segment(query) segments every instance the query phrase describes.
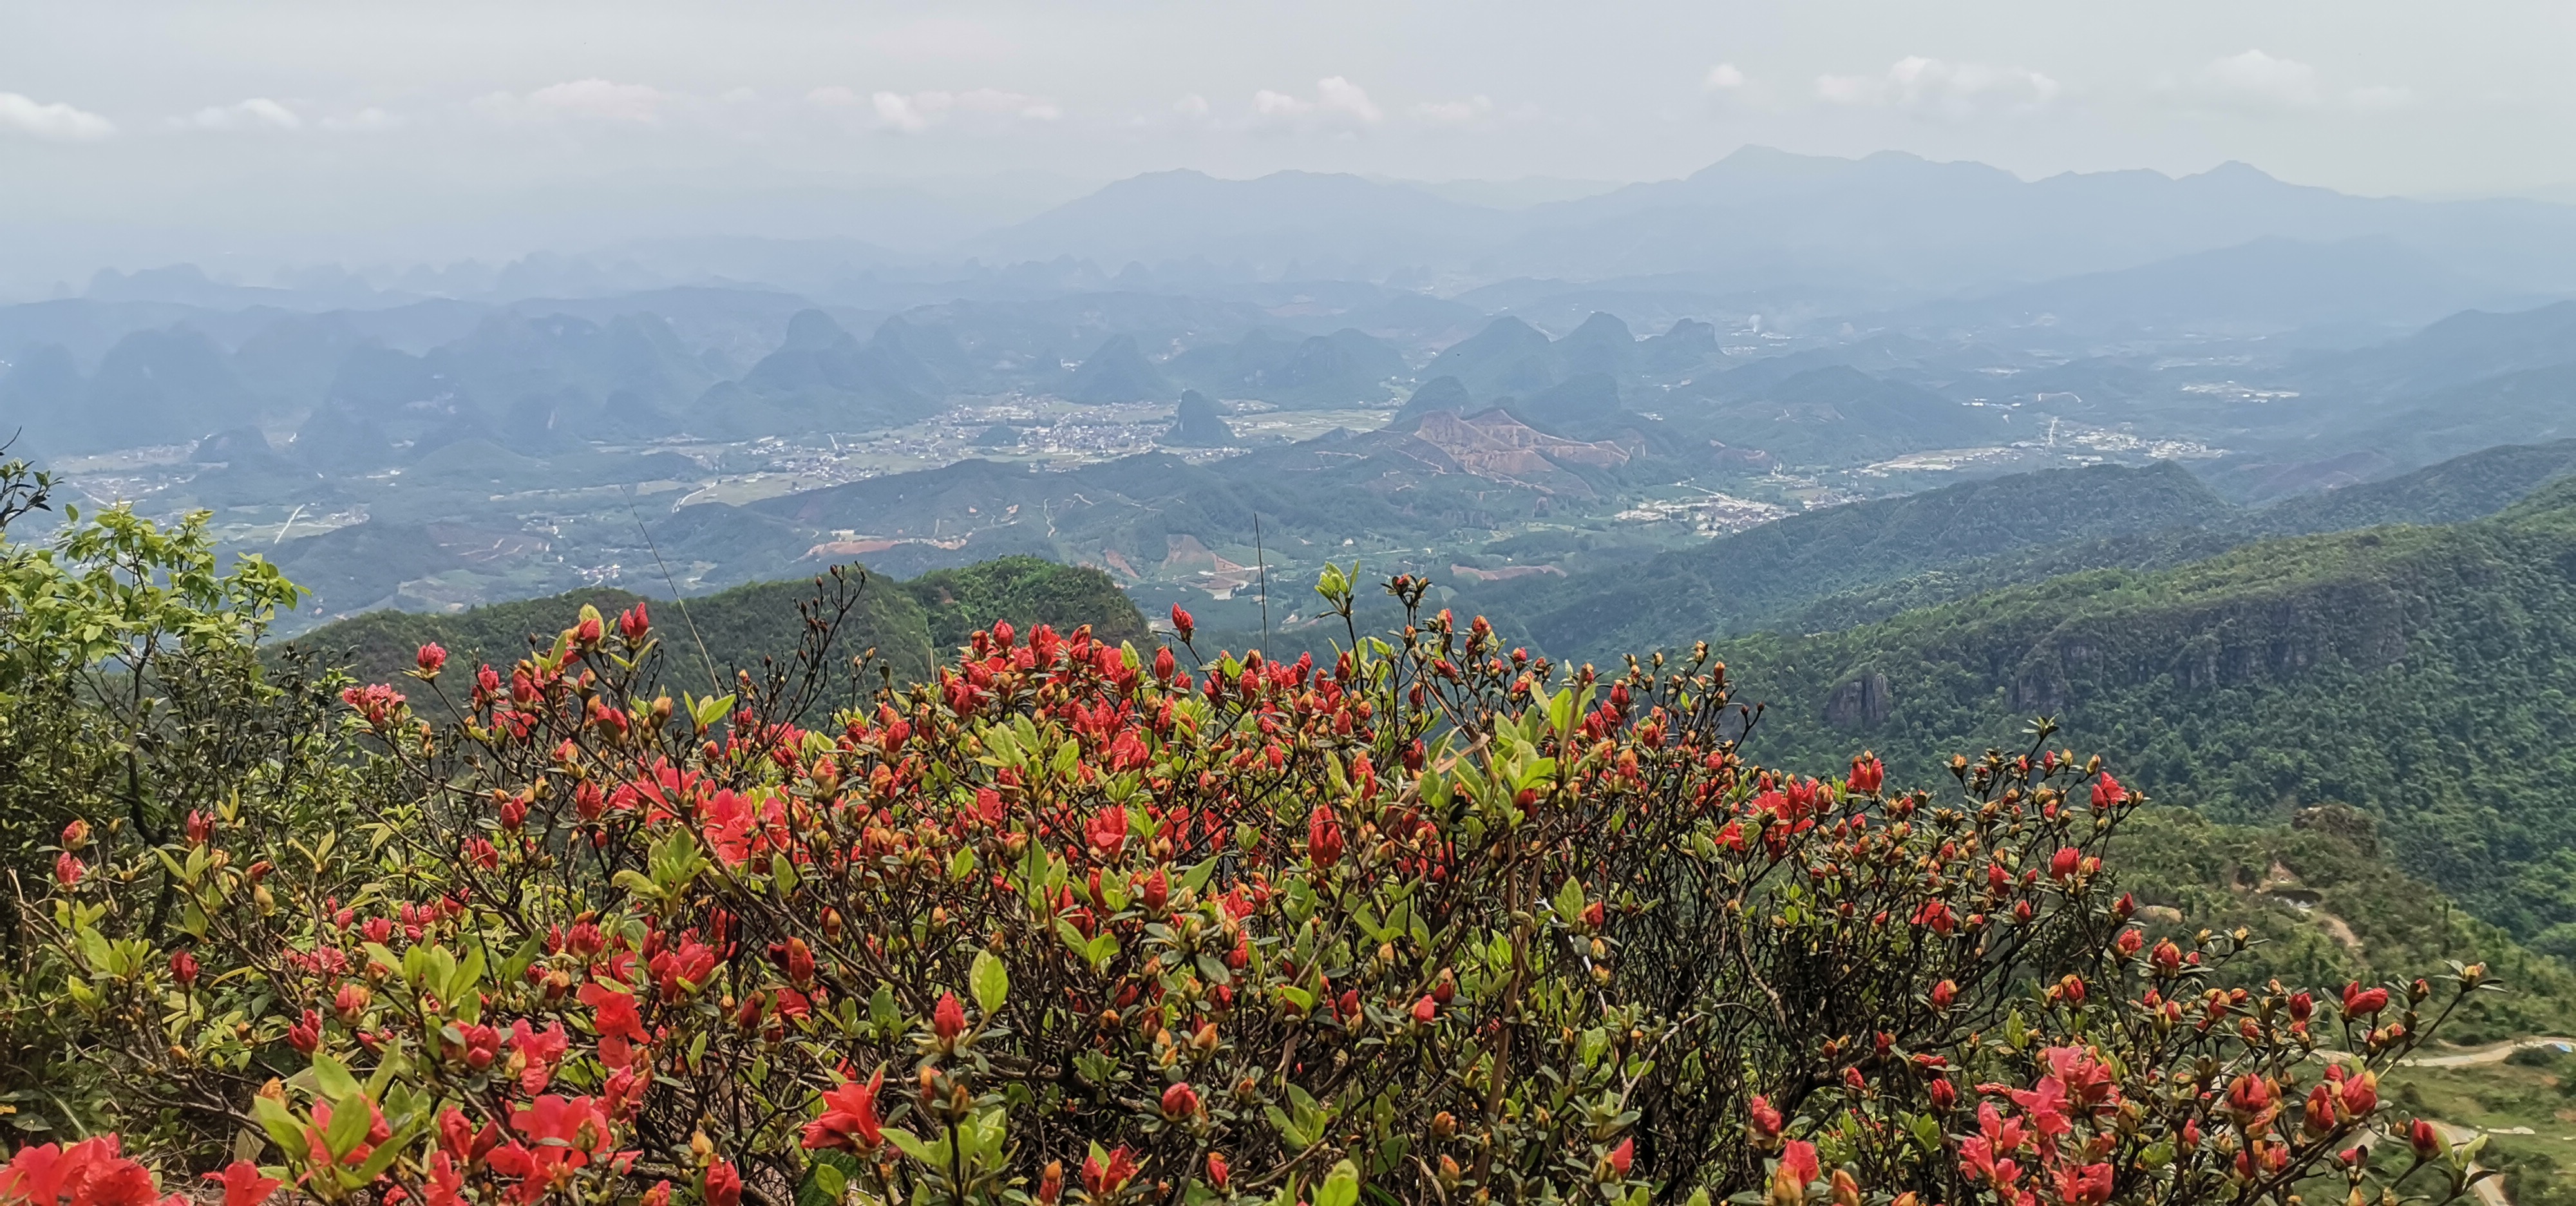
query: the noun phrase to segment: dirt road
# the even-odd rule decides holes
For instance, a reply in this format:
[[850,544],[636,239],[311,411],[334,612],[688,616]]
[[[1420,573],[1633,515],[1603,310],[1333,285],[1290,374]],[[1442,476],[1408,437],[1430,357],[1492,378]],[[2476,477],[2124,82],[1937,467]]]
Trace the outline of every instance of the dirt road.
[[2434,1068],[2463,1067],[2499,1063],[2520,1051],[2549,1046],[2576,1049],[2576,1038],[2553,1036],[2537,1036],[2510,1040],[2484,1047],[2449,1054],[2412,1057],[2402,1061],[2402,1065]]

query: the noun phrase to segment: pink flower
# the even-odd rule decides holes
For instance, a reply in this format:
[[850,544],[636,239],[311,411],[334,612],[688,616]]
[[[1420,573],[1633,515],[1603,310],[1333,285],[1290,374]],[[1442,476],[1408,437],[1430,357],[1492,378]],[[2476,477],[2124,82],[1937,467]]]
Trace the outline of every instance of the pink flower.
[[881,1122],[875,1102],[884,1080],[884,1069],[880,1065],[866,1083],[846,1082],[823,1093],[824,1113],[804,1128],[802,1143],[806,1149],[840,1148],[874,1153],[882,1144]]
[[206,1173],[203,1178],[223,1185],[223,1206],[261,1206],[283,1182],[262,1177],[258,1168],[246,1161],[235,1160],[221,1173]]

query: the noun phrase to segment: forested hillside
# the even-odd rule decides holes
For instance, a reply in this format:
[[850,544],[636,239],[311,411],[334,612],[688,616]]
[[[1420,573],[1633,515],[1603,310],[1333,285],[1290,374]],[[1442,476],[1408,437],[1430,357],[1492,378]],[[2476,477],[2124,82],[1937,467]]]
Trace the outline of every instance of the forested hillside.
[[1636,649],[1766,629],[1804,633],[1851,626],[1994,589],[2097,568],[2152,569],[2183,564],[2262,537],[2335,531],[2388,523],[2447,523],[2490,515],[2576,466],[2576,440],[2488,449],[2405,474],[2256,508],[2236,508],[2173,461],[2142,468],[2107,465],[2019,474],[1800,514],[1632,565],[1477,591],[1476,605],[1518,625],[1552,655],[1594,661]]
[[1860,741],[1917,770],[1957,749],[2012,743],[2030,715],[2060,716],[2074,745],[2123,750],[2137,782],[2161,797],[2222,819],[2278,821],[2305,807],[2342,801],[2372,816],[2401,864],[2456,893],[2476,912],[2551,949],[2576,949],[2576,812],[2563,807],[2564,784],[2576,770],[2576,720],[2565,689],[2576,660],[2576,491],[2562,482],[2491,519],[2445,527],[2394,527],[2262,542],[2162,571],[2097,570],[1992,592],[1841,632],[1744,636],[1719,646],[1747,699],[1767,701],[1771,713],[1752,743],[1764,761],[1792,761]]
[[660,625],[664,679],[680,687],[703,687],[711,672],[730,689],[734,669],[758,669],[764,657],[783,660],[795,654],[807,628],[802,606],[814,602],[835,615],[844,583],[850,606],[833,645],[846,658],[871,650],[901,683],[917,682],[973,630],[1004,619],[1023,628],[1044,622],[1067,632],[1086,624],[1105,641],[1144,641],[1149,632],[1134,605],[1103,572],[1019,556],[904,580],[852,571],[844,576],[751,584],[688,600],[686,607],[613,589],[578,591],[547,598],[488,605],[445,616],[381,611],[319,627],[288,644],[348,669],[363,682],[392,681],[410,666],[418,646],[438,642],[459,665],[506,664],[524,655],[532,638],[546,641],[585,603],[610,616],[644,602]]

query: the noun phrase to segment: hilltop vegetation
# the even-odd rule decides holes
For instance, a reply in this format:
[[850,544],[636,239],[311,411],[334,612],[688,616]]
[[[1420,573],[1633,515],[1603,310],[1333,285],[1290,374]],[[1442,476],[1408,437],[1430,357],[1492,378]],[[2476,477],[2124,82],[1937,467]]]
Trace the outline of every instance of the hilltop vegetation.
[[2236,508],[2175,462],[2134,469],[2113,465],[2013,475],[1796,515],[1633,565],[1471,591],[1478,606],[1519,623],[1549,653],[1581,660],[1703,636],[1739,635],[1761,628],[1800,633],[1841,628],[2003,587],[2094,569],[2156,569],[2204,558],[2261,537],[2335,531],[2391,523],[2447,523],[2490,515],[2576,467],[2576,439],[2541,445],[2492,448],[2398,476],[2251,508]]
[[1068,633],[1087,624],[1103,642],[1148,641],[1149,635],[1139,611],[1103,572],[1023,557],[1002,559],[902,580],[856,572],[804,580],[750,584],[691,599],[681,606],[606,588],[473,608],[450,615],[381,611],[319,627],[288,643],[369,682],[393,680],[409,667],[419,646],[437,642],[459,663],[507,665],[526,654],[531,640],[548,641],[585,604],[611,615],[642,602],[661,620],[664,674],[676,683],[696,684],[712,674],[729,689],[737,669],[759,672],[765,660],[782,663],[794,657],[807,630],[802,607],[817,603],[841,619],[835,645],[850,657],[866,650],[901,683],[919,682],[975,629],[1005,620],[1022,628],[1048,623]]
[[2221,819],[2276,821],[2303,807],[2344,802],[2372,815],[2400,864],[2453,892],[2480,915],[2551,950],[2571,950],[2576,918],[2576,814],[2559,799],[2576,766],[2576,721],[2563,687],[2576,666],[2576,489],[2561,483],[2488,520],[2438,527],[2395,527],[2260,542],[2169,570],[2095,570],[1982,594],[1840,632],[1753,635],[1723,642],[1717,652],[1783,723],[1753,744],[1779,758],[1847,739],[1869,742],[1901,765],[1918,765],[1948,749],[2000,743],[2033,714],[2057,714],[2076,737],[2126,747],[2142,784]]

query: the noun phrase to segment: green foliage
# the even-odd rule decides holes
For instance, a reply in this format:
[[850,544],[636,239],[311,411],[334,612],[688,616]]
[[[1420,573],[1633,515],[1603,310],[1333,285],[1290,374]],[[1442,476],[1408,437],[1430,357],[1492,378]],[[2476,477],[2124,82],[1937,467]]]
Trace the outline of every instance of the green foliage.
[[1778,621],[1822,595],[1937,569],[1953,569],[1967,559],[2068,540],[2149,532],[2224,518],[2231,509],[2186,471],[2170,462],[2146,469],[2105,466],[2021,475],[1797,515],[1636,566],[1557,580],[1521,592],[1495,591],[1490,609],[1526,618],[1533,634],[1550,653],[1580,661],[1606,659],[1621,650],[1666,645],[1684,637],[1729,635]]
[[[545,643],[564,618],[587,604],[609,615],[644,602],[662,625],[665,670],[673,682],[704,687],[713,678],[730,691],[738,671],[761,673],[764,658],[781,665],[795,654],[808,629],[798,608],[831,593],[824,578],[751,584],[688,599],[685,608],[615,589],[595,588],[547,598],[490,605],[448,615],[380,611],[319,627],[289,643],[370,682],[390,680],[411,668],[416,649],[437,642],[459,665],[506,665],[527,654],[532,639]],[[1102,571],[1023,558],[1004,559],[898,582],[871,576],[851,594],[836,642],[846,657],[868,651],[901,682],[920,682],[939,656],[963,643],[967,630],[1005,619],[1023,628],[1049,622],[1069,631],[1086,623],[1107,640],[1142,640],[1147,630],[1137,610]]]
[[2524,937],[2576,918],[2576,815],[2558,801],[2576,766],[2576,717],[2564,694],[2576,661],[2576,511],[2566,489],[2552,486],[2495,519],[2448,527],[2394,528],[2270,541],[2165,571],[2096,570],[1994,592],[1842,632],[1742,637],[1718,651],[1781,722],[1753,743],[1774,757],[1794,757],[1835,741],[1866,740],[1904,766],[2013,733],[2030,714],[2057,714],[2079,738],[2133,751],[2128,767],[2149,790],[2227,821],[2279,821],[2301,806],[2341,800],[2374,815],[2397,862],[2459,896],[2478,914]]
[[1143,618],[1110,576],[1094,568],[1065,566],[1026,555],[996,559],[957,569],[936,570],[901,584],[904,590],[925,612],[931,646],[940,657],[965,645],[971,633],[1003,620],[1024,629],[1043,623],[1068,632],[1088,624],[1097,638],[1110,643],[1150,640]]
[[[65,523],[40,546],[0,542],[0,799],[0,871],[20,886],[11,893],[4,968],[11,981],[49,974],[49,961],[23,941],[29,918],[18,913],[27,890],[78,865],[67,823],[84,820],[113,841],[175,841],[194,816],[227,816],[247,825],[313,834],[332,832],[363,812],[364,775],[343,760],[327,715],[333,683],[292,657],[265,668],[254,649],[271,616],[294,601],[296,590],[256,557],[220,574],[202,514],[167,529],[116,508],[88,517],[66,510]],[[92,1037],[87,1018],[63,1009],[0,1010],[0,1074],[15,1092],[42,1085],[45,1111],[23,1104],[11,1119],[24,1131],[90,1120],[104,1110],[81,1071],[78,1053]],[[0,467],[0,521],[42,503],[45,481],[16,464]],[[178,920],[177,903],[165,897],[145,901],[146,934]]]
[[2464,1011],[2447,1039],[2471,1045],[2526,1035],[2576,1033],[2576,975],[2557,959],[2535,955],[2497,928],[2460,911],[2441,891],[2401,871],[2381,848],[2368,815],[2346,805],[2327,804],[2303,811],[2292,825],[2226,826],[2182,808],[2153,808],[2134,820],[2113,845],[2126,883],[2136,894],[2151,932],[2175,936],[2245,928],[2263,941],[2229,969],[2235,981],[2255,987],[2269,981],[2331,985],[2438,974],[2449,961],[2487,963],[2517,986],[2511,995],[2483,998]]

